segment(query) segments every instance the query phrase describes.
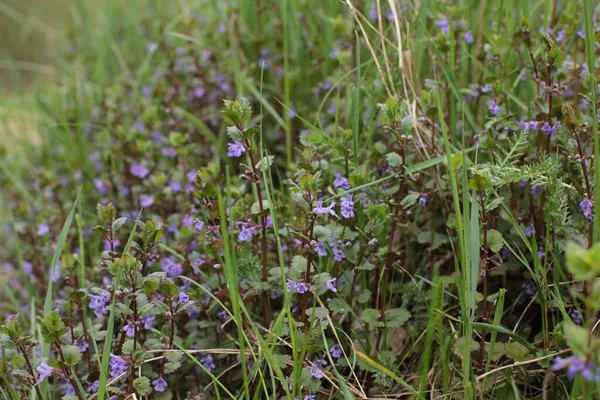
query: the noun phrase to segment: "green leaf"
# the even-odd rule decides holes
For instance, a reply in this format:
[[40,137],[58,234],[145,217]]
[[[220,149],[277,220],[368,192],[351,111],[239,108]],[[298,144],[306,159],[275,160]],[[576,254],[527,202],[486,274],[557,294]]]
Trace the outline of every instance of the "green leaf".
[[368,308],[370,309],[365,309],[362,314],[362,318],[364,322],[373,326],[379,327],[383,327],[384,326],[383,322],[379,321],[380,315],[381,315],[379,310]]
[[505,344],[504,349],[504,354],[508,357],[517,361],[521,362],[526,361],[532,358],[533,356],[527,348],[521,344],[517,342],[511,342]]
[[568,270],[572,273],[575,279],[580,280],[588,280],[596,278],[600,272],[600,244],[595,244],[591,249],[586,249],[574,243],[568,243],[566,251],[566,261]]
[[264,168],[268,168],[272,165],[274,160],[274,156],[266,156],[264,157],[256,163],[255,167],[258,169],[263,170]]
[[78,364],[82,357],[82,355],[80,349],[76,346],[72,345],[68,345],[63,348],[63,353],[65,358],[65,362],[70,365],[74,365]]
[[344,301],[338,298],[334,298],[336,299],[331,300],[328,304],[329,309],[333,312],[340,313],[345,313],[351,311],[352,308]]
[[369,289],[366,289],[357,297],[357,301],[360,303],[365,303],[370,300],[371,296],[371,292]]
[[142,376],[135,379],[133,383],[134,388],[141,396],[145,396],[151,392],[151,388],[150,381],[147,377]]
[[387,310],[387,327],[399,327],[403,325],[410,319],[411,315],[409,311],[404,308],[395,308]]
[[386,155],[386,158],[390,166],[395,167],[402,165],[403,161],[401,156],[395,152],[391,152]]
[[41,331],[43,337],[46,343],[51,343],[59,340],[68,330],[60,317],[58,310],[54,310],[40,321]]
[[227,127],[227,133],[231,140],[236,141],[234,142],[239,142],[243,140],[243,134],[241,130],[239,129],[234,125]]
[[589,341],[588,338],[589,333],[586,329],[580,326],[570,323],[564,325],[564,335],[567,343],[575,355],[583,355],[587,354]]
[[493,252],[497,252],[501,250],[504,244],[503,242],[503,238],[502,234],[498,231],[494,229],[490,229],[487,233],[487,242],[488,246]]
[[421,193],[417,192],[414,192],[410,193],[402,199],[401,203],[400,203],[403,208],[408,208],[414,205],[417,201],[421,195]]
[[469,188],[475,191],[486,190],[492,187],[492,185],[488,178],[478,174],[475,174],[469,179],[468,184]]

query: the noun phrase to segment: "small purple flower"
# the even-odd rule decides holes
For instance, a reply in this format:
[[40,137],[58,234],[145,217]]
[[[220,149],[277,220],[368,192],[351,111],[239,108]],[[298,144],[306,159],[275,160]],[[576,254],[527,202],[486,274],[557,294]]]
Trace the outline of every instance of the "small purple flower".
[[336,283],[336,278],[332,278],[332,279],[326,281],[326,284],[327,288],[333,292],[337,292]]
[[298,293],[302,294],[307,292],[308,290],[308,286],[305,282],[301,281],[295,283],[295,288]]
[[340,358],[342,355],[342,350],[340,345],[337,343],[330,347],[329,351],[333,359],[334,358]]
[[435,25],[437,25],[440,29],[443,34],[446,35],[448,34],[450,29],[450,25],[448,19],[449,18],[444,17],[443,19],[435,21]]
[[147,195],[145,194],[140,196],[140,203],[142,207],[147,208],[153,205],[154,203],[154,196],[152,195]]
[[162,376],[152,381],[152,383],[154,390],[158,392],[162,392],[166,389],[167,385],[167,383]]
[[419,197],[418,201],[421,207],[425,207],[429,201],[430,195],[426,193],[421,193],[421,195]]
[[200,361],[205,368],[210,372],[215,369],[216,366],[213,359],[212,355],[208,354],[207,355],[203,357]]
[[38,227],[37,231],[37,235],[39,236],[43,236],[49,233],[50,230],[48,225],[45,223],[41,223]]
[[332,248],[334,256],[334,260],[339,262],[346,258],[345,253],[338,247],[337,246],[333,246]]
[[553,360],[553,364],[551,368],[553,371],[557,371],[566,368],[569,364],[569,359],[566,359],[559,356],[556,356]]
[[496,115],[499,111],[499,107],[496,102],[495,100],[492,100],[488,107],[488,109],[491,115]]
[[92,394],[97,392],[99,388],[99,380],[97,380],[89,384],[87,390],[89,394]]
[[196,233],[200,233],[204,227],[205,225],[205,223],[199,219],[198,218],[194,218],[194,222],[195,230]]
[[570,363],[567,369],[567,375],[570,380],[573,380],[577,374],[578,373],[582,371],[585,368],[585,364],[581,358],[581,357],[578,356],[574,356],[570,358]]
[[171,158],[176,158],[177,154],[176,150],[171,147],[162,147],[161,149],[161,153],[164,157]]
[[556,126],[552,126],[547,122],[546,122],[542,125],[541,129],[542,133],[547,136],[554,136],[558,133],[557,132]]
[[594,205],[593,201],[588,198],[584,198],[579,204],[584,216],[589,222],[593,222],[594,218]]
[[152,328],[152,322],[155,318],[155,316],[154,315],[150,315],[141,318],[141,321],[145,330],[151,330]]
[[193,222],[194,222],[194,218],[188,214],[185,214],[182,220],[182,224],[184,227],[188,227],[192,226]]
[[53,372],[54,368],[43,362],[36,369],[36,371],[40,374],[38,379],[36,383],[36,385],[40,384],[44,379],[51,376]]
[[537,292],[537,286],[533,283],[524,283],[522,286],[522,287],[525,291],[525,293],[529,296],[534,296]]
[[575,324],[580,325],[582,324],[582,317],[581,313],[577,310],[573,310],[570,314],[571,319],[572,319]]
[[147,177],[149,173],[149,169],[144,166],[140,164],[131,164],[129,170],[132,175],[141,179],[143,179]]
[[180,304],[184,304],[188,302],[189,302],[189,295],[184,292],[180,292],[179,295],[179,302]]
[[531,237],[535,232],[535,227],[533,223],[530,223],[526,230],[525,231],[525,236],[527,237]]
[[240,157],[246,150],[246,149],[241,142],[228,143],[228,151],[227,155],[230,157]]
[[341,205],[340,203],[341,211],[341,215],[345,218],[350,218],[354,217],[354,203],[352,200],[352,195],[350,194],[343,198],[341,200]]
[[96,178],[93,180],[96,190],[101,194],[106,194],[107,190],[107,188],[105,184],[102,179],[98,178]]
[[120,375],[125,372],[126,372],[127,368],[127,364],[125,360],[122,359],[122,358],[111,353],[110,358],[109,364],[110,370],[110,376],[114,378]]
[[291,279],[288,278],[286,281],[286,290],[289,292],[291,292],[292,288],[295,284],[295,282]]
[[97,317],[100,318],[108,312],[106,304],[110,301],[110,296],[106,293],[103,292],[99,295],[88,294],[88,296],[91,300],[89,304],[90,309],[92,309]]
[[321,379],[324,376],[315,363],[314,362],[311,368],[310,367],[310,372],[311,376],[317,379]]
[[328,207],[324,207],[323,205],[323,201],[322,200],[318,200],[317,202],[316,200],[316,206],[311,210],[316,214],[321,215],[326,214],[330,214],[336,217],[337,218],[338,217],[336,213],[333,209],[334,205],[335,207],[335,202],[332,202]]
[[257,227],[253,226],[251,226],[247,223],[245,222],[241,222],[237,224],[242,227],[242,228],[238,236],[238,241],[243,242],[251,239],[257,232]]
[[465,33],[464,38],[466,43],[471,44],[473,43],[474,38],[471,30],[470,30]]
[[136,330],[137,330],[135,325],[131,323],[129,323],[125,325],[122,330],[125,332],[126,336],[130,337],[134,337],[135,335]]
[[538,254],[538,259],[541,261],[545,256],[546,255],[545,250],[541,245],[538,250],[537,256]]
[[325,244],[321,242],[319,242],[314,248],[315,251],[317,255],[322,256],[327,256],[327,252]]
[[335,175],[335,179],[333,183],[333,186],[337,188],[341,187],[342,188],[347,190],[351,188],[351,186],[350,186],[347,178],[343,177],[340,173],[336,173]]

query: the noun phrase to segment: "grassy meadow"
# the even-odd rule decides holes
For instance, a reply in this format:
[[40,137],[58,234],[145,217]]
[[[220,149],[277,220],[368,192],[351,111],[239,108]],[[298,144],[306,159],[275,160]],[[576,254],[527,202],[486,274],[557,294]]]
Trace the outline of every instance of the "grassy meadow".
[[28,1],[0,0],[0,395],[3,400],[167,399],[597,399],[600,395],[600,224],[596,224],[596,188],[600,186],[598,119],[599,7],[592,0],[343,0],[82,0]]

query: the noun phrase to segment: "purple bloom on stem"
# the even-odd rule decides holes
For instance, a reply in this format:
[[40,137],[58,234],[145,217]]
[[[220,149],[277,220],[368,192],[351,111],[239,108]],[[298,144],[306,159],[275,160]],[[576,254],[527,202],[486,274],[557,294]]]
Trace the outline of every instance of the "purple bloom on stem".
[[541,260],[545,257],[545,250],[541,245],[538,250],[538,259]]
[[321,242],[319,242],[315,247],[315,251],[317,255],[322,256],[327,256],[327,252],[325,244]]
[[200,233],[204,227],[205,225],[205,223],[199,219],[197,218],[195,218],[194,221],[195,229],[196,233]]
[[488,107],[488,109],[491,115],[496,115],[499,111],[499,107],[496,102],[495,100],[492,100]]
[[336,283],[336,278],[332,278],[332,279],[326,281],[326,285],[328,289],[334,292],[337,292]]
[[96,190],[101,194],[105,194],[107,192],[107,188],[102,179],[98,178],[93,179]]
[[316,206],[311,210],[316,214],[321,215],[326,214],[330,214],[336,217],[338,217],[336,213],[333,209],[334,205],[335,207],[335,202],[332,202],[328,207],[324,207],[323,205],[323,201],[322,200],[318,200],[317,202],[316,200]]
[[240,157],[246,150],[246,149],[241,142],[228,143],[228,151],[227,155],[230,157]]
[[38,379],[36,383],[36,385],[40,384],[44,379],[51,376],[53,372],[54,368],[43,362],[36,369],[36,371],[40,374]]
[[333,186],[337,188],[341,187],[342,188],[347,190],[351,188],[351,186],[350,186],[347,178],[343,177],[340,173],[336,173],[335,175],[335,179],[333,183]]
[[575,324],[581,325],[582,322],[582,318],[581,313],[577,310],[573,310],[570,314],[571,319],[572,319]]
[[298,293],[302,294],[307,292],[308,290],[308,285],[304,282],[300,281],[295,283],[295,288]]
[[465,33],[464,38],[466,42],[466,43],[470,44],[473,43],[474,37],[473,39],[473,35],[471,31],[472,30],[470,30]]
[[176,150],[170,147],[162,147],[161,150],[161,154],[166,157],[170,158],[174,158],[178,155],[177,154]]
[[565,359],[559,356],[556,356],[553,360],[552,371],[557,371],[567,367],[569,364],[569,359]]
[[286,282],[286,288],[288,292],[291,292],[292,288],[295,284],[295,282],[291,279],[288,278]]
[[200,361],[202,364],[209,372],[213,370],[216,366],[213,359],[212,355],[208,354],[209,355],[204,356]]
[[419,197],[418,201],[420,205],[420,206],[425,207],[427,204],[429,200],[430,195],[426,193],[422,193]]
[[43,236],[47,234],[50,230],[48,225],[45,223],[41,223],[38,227],[37,231],[37,235],[39,236]]
[[552,126],[547,122],[545,122],[542,126],[541,130],[544,135],[550,136],[548,135],[554,136],[558,133],[557,132],[556,126]]
[[332,248],[334,256],[334,260],[337,261],[341,261],[346,258],[345,254],[344,253],[339,247],[335,246],[332,247]]
[[120,375],[125,372],[126,372],[127,368],[127,363],[120,357],[113,354],[111,354],[110,357],[109,365],[110,369],[110,376],[114,378]]
[[106,314],[108,310],[107,309],[106,305],[110,300],[109,295],[103,292],[99,295],[88,294],[88,296],[91,300],[89,306],[94,312],[97,317],[99,318]]
[[180,304],[184,304],[188,302],[189,302],[189,296],[184,292],[180,292],[179,295],[179,302]]
[[126,336],[130,337],[134,337],[135,335],[136,330],[137,330],[135,325],[130,323],[127,323],[123,328],[124,333],[125,331]]
[[535,227],[533,223],[530,223],[526,230],[525,231],[525,236],[527,237],[531,237],[535,232]]
[[522,286],[522,287],[525,291],[525,293],[529,296],[534,296],[537,292],[537,286],[533,283],[524,283]]
[[594,219],[594,205],[593,201],[588,198],[584,198],[579,204],[584,216],[588,221],[592,222]]
[[323,376],[322,372],[318,369],[316,364],[313,364],[313,365],[310,370],[311,376],[315,377],[313,378],[321,379]]
[[131,164],[129,170],[132,175],[141,179],[143,179],[147,177],[149,173],[149,169],[144,166],[140,164]]
[[243,227],[238,236],[238,241],[243,242],[251,239],[257,232],[257,228],[255,226],[251,226],[247,223],[245,222],[241,222],[237,224]]
[[448,18],[444,17],[443,19],[435,21],[435,25],[437,25],[440,29],[443,34],[446,35],[449,33],[449,23]]
[[162,392],[166,389],[167,385],[167,383],[162,376],[152,381],[152,383],[154,390],[158,392]]
[[152,195],[147,195],[145,194],[140,196],[140,203],[142,207],[147,208],[153,205],[154,201],[154,196]]
[[567,371],[567,375],[570,380],[573,380],[577,374],[578,373],[582,371],[585,367],[585,364],[582,359],[578,356],[574,356],[570,358],[570,364],[568,367]]
[[141,318],[141,321],[143,324],[144,329],[148,330],[152,329],[152,322],[155,318],[155,316],[154,315],[150,315]]
[[331,347],[330,347],[329,351],[333,359],[334,358],[340,358],[342,355],[342,350],[340,345],[336,343]]
[[352,195],[350,194],[343,198],[341,200],[341,215],[345,218],[350,218],[354,217],[354,203],[352,200]]
[[184,227],[188,227],[192,226],[193,222],[194,222],[194,218],[188,214],[185,214],[182,220],[182,224]]

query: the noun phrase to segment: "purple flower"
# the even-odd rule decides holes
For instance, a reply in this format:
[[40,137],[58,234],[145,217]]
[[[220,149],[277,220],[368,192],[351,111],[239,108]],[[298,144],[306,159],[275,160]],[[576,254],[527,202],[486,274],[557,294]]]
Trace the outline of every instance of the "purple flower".
[[332,279],[326,281],[326,284],[327,288],[333,292],[337,292],[336,283],[336,278],[332,278]]
[[545,250],[541,245],[538,250],[538,259],[541,260],[545,257]]
[[99,380],[97,380],[92,383],[89,384],[87,390],[89,394],[95,393],[98,391],[99,387]]
[[376,5],[375,3],[372,3],[369,12],[369,19],[372,23],[373,22],[377,21],[378,17],[378,15]]
[[525,236],[527,237],[531,237],[535,232],[535,227],[533,223],[530,223],[526,230],[525,231]]
[[162,392],[166,389],[167,385],[167,383],[162,376],[152,381],[152,383],[154,390],[158,392]]
[[95,178],[93,181],[96,189],[97,189],[100,194],[104,194],[107,192],[107,188],[105,184],[102,179],[98,178]]
[[593,201],[588,198],[584,198],[579,204],[584,216],[588,221],[593,222],[594,218],[594,205]]
[[129,323],[125,325],[122,330],[125,332],[126,336],[130,337],[134,337],[135,335],[136,330],[137,330],[135,325],[131,323]]
[[295,283],[295,288],[298,293],[302,294],[307,292],[308,290],[308,286],[305,282],[301,281]]
[[577,310],[573,310],[570,314],[570,316],[574,323],[580,325],[582,324],[582,318],[581,313]]
[[44,379],[51,376],[53,372],[54,368],[43,362],[36,369],[36,371],[40,374],[38,379],[36,383],[36,385],[40,384]]
[[339,247],[335,246],[332,247],[332,248],[334,256],[334,260],[339,262],[346,258],[346,257],[343,251]]
[[569,364],[569,359],[565,359],[559,356],[556,356],[553,360],[553,364],[551,368],[553,371],[557,371],[567,367]]
[[286,290],[289,292],[291,292],[293,285],[294,287],[295,282],[291,279],[288,278],[286,281]]
[[141,321],[143,324],[144,329],[149,330],[153,329],[152,328],[152,322],[155,318],[155,316],[154,315],[150,315],[141,318]]
[[327,252],[325,244],[321,242],[319,242],[314,248],[317,255],[322,256],[327,256]]
[[174,258],[175,257],[168,257],[163,260],[163,262],[161,266],[163,270],[167,275],[167,276],[172,278],[180,275],[183,273],[183,269],[182,265],[176,262]]
[[557,132],[556,126],[552,126],[547,122],[545,122],[542,126],[541,130],[544,135],[550,136],[548,135],[554,136],[558,133]]
[[492,100],[488,107],[488,109],[491,115],[496,115],[499,111],[499,107],[496,102],[495,100]]
[[450,26],[449,23],[448,18],[444,17],[443,19],[435,21],[435,25],[437,25],[440,29],[443,34],[446,35],[449,33]]
[[471,30],[470,30],[465,33],[464,38],[466,42],[467,43],[469,44],[473,43],[474,38],[472,33]]
[[340,358],[342,355],[342,350],[340,345],[337,343],[330,347],[329,351],[332,357],[338,359],[336,358]]
[[317,202],[316,200],[316,206],[311,210],[316,214],[321,215],[326,214],[330,214],[336,217],[337,217],[337,215],[333,208],[335,206],[335,202],[333,202],[327,207],[323,207],[323,202],[322,200],[318,200]]
[[177,155],[177,154],[176,150],[170,147],[162,147],[161,150],[161,154],[165,157],[171,158],[175,158]]
[[200,233],[204,227],[205,225],[205,223],[199,219],[197,218],[195,218],[194,221],[195,229],[196,233]]
[[340,205],[341,209],[341,213],[344,218],[350,218],[354,217],[354,203],[352,200],[352,195],[350,194],[343,198],[341,199],[341,203]]
[[482,94],[483,93],[487,93],[491,91],[492,89],[492,85],[488,83],[489,84],[484,85],[481,89]]
[[189,296],[184,292],[180,292],[179,295],[179,302],[180,304],[184,304],[188,302],[189,302]]
[[91,300],[89,304],[90,309],[92,309],[97,317],[99,318],[106,314],[108,310],[107,311],[106,303],[110,301],[110,296],[106,293],[103,292],[99,295],[88,294],[88,296]]
[[212,355],[208,354],[207,355],[203,357],[200,361],[205,368],[210,372],[216,367]]
[[149,169],[144,166],[140,164],[131,164],[129,170],[132,175],[141,179],[143,179],[147,177],[149,173]]
[[41,223],[38,227],[37,231],[37,235],[39,236],[43,236],[47,234],[50,230],[48,225],[45,223]]
[[311,376],[318,379],[324,378],[322,373],[317,367],[316,363],[313,363],[312,367],[310,369]]
[[110,376],[114,378],[120,375],[125,372],[126,372],[127,368],[127,364],[125,360],[122,359],[122,358],[111,353],[110,356],[109,366],[110,368]]
[[238,241],[243,242],[251,239],[257,232],[257,228],[254,226],[250,226],[248,223],[244,222],[239,222],[238,225],[242,227],[242,228],[238,236]]
[[206,91],[204,87],[201,86],[194,89],[193,92],[194,97],[198,99],[203,98],[206,92]]
[[529,296],[534,296],[537,292],[537,286],[533,283],[524,283],[522,286],[522,287],[525,291],[525,293]]
[[304,396],[303,400],[314,400],[316,399],[316,395],[308,395]]
[[228,143],[228,151],[227,155],[230,157],[240,157],[246,150],[246,149],[241,142]]
[[573,380],[577,374],[578,373],[582,371],[585,367],[585,364],[581,358],[582,357],[576,356],[572,356],[574,357],[570,357],[570,363],[567,370],[567,375],[570,380]]
[[171,180],[169,184],[170,189],[174,192],[178,192],[182,190],[182,183],[176,180]]
[[140,203],[142,207],[147,208],[153,205],[154,201],[154,196],[152,195],[147,195],[145,194],[140,196]]
[[185,214],[182,220],[182,224],[184,227],[188,227],[192,226],[193,222],[194,222],[194,218],[188,214]]
[[421,194],[419,197],[418,201],[420,205],[420,206],[424,207],[426,206],[428,202],[430,197],[429,194],[425,193],[421,193]]
[[351,186],[350,186],[347,178],[343,177],[340,173],[336,173],[335,175],[335,179],[333,183],[333,186],[337,188],[341,187],[342,188],[347,190],[351,188]]

